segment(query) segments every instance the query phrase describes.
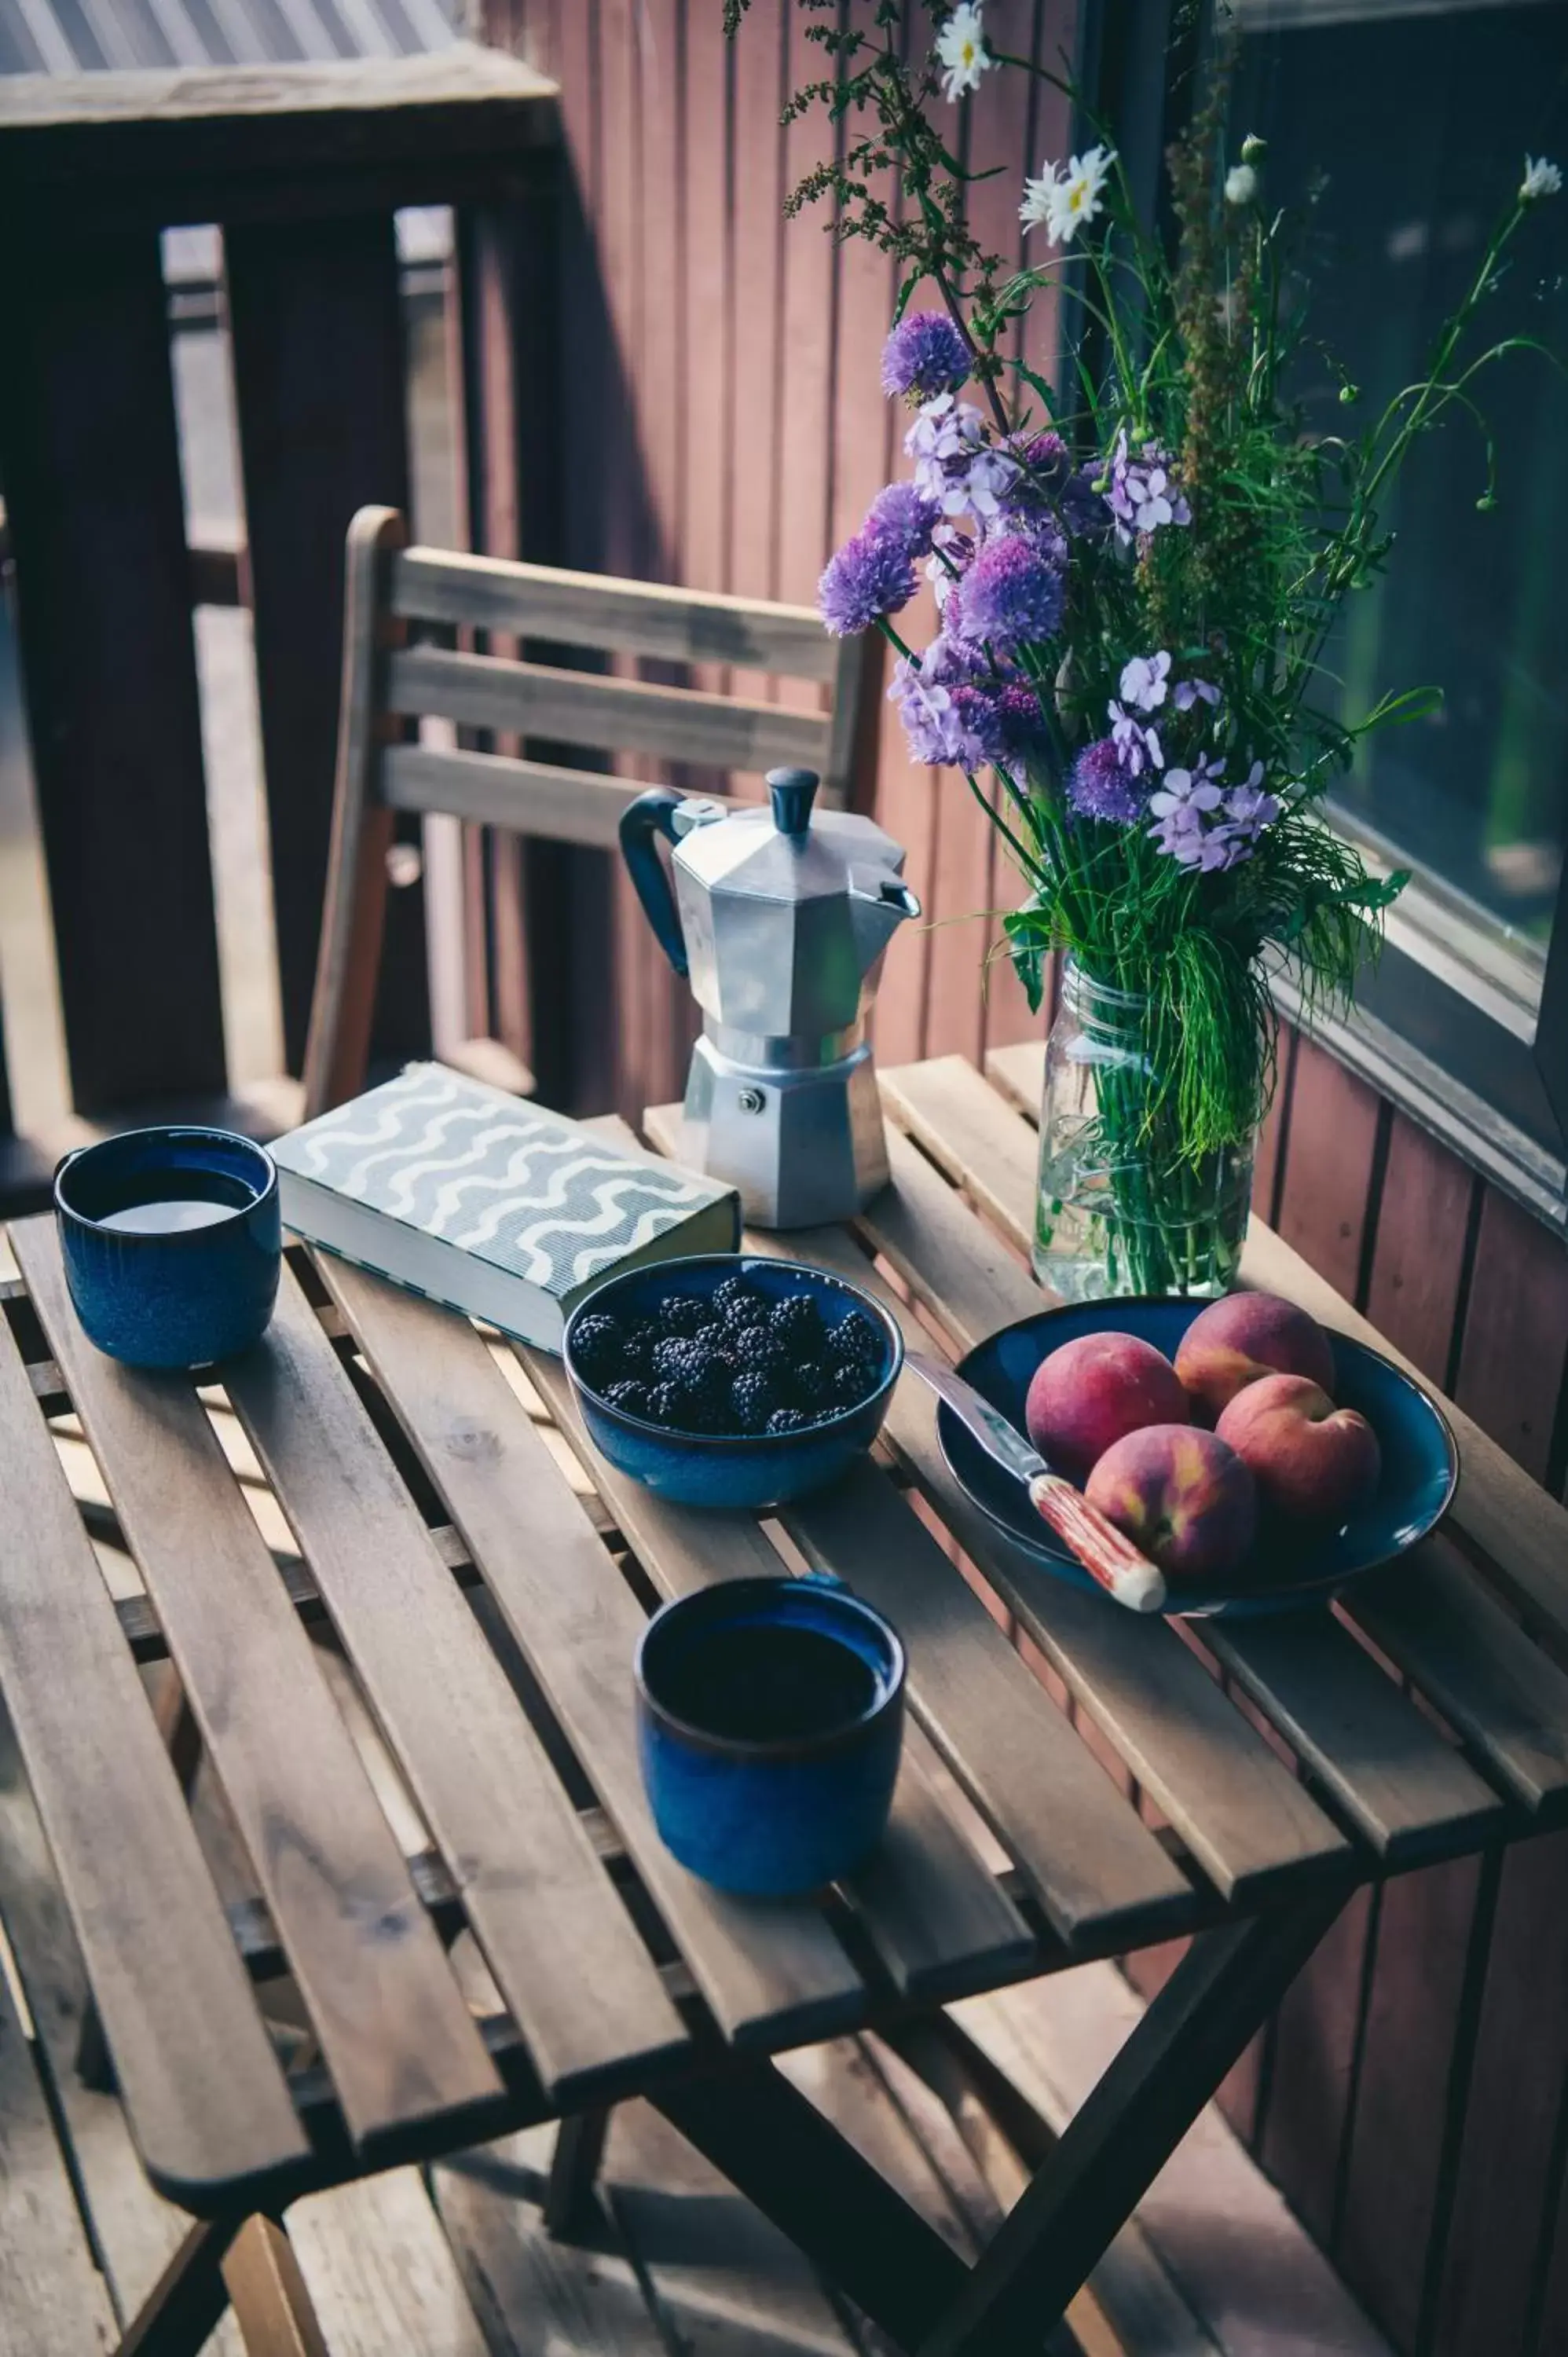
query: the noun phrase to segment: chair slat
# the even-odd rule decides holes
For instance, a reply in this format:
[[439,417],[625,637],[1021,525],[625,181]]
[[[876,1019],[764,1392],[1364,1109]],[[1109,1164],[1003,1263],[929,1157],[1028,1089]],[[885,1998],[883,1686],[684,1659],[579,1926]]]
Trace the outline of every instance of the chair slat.
[[389,659],[387,703],[392,711],[407,716],[440,715],[462,725],[509,731],[607,750],[621,749],[730,770],[760,771],[776,765],[806,765],[822,771],[828,765],[831,735],[825,718],[785,707],[627,681],[612,677],[419,646],[394,652]]
[[500,2086],[290,1599],[188,1378],[145,1375],[116,1365],[85,1340],[70,1302],[53,1220],[33,1220],[11,1230],[16,1258],[159,1617],[199,1730],[274,1918],[355,2141],[499,2093]]
[[393,810],[447,813],[460,819],[597,848],[613,848],[618,845],[619,818],[630,801],[644,788],[639,781],[573,768],[466,750],[449,750],[419,745],[392,747],[382,755],[379,771],[379,798]]
[[337,1356],[292,1274],[285,1271],[277,1310],[263,1342],[225,1372],[228,1394],[273,1486],[378,1718],[458,1885],[469,1919],[549,2093],[581,2100],[598,2079],[679,2046],[686,2036],[646,1951],[479,1626],[431,1540]]
[[632,1662],[645,1617],[478,1334],[464,1321],[351,1266],[322,1255],[320,1272],[486,1578],[492,1595],[724,2030],[732,2038],[773,2040],[822,2033],[857,2016],[865,1996],[857,1974],[820,1913],[805,1903],[764,1905],[730,1900],[693,1878],[665,1850],[648,1810],[636,1754]]
[[392,573],[392,610],[401,618],[480,628],[564,645],[681,662],[725,663],[826,683],[834,679],[840,653],[814,610],[471,555],[415,547],[400,555]]
[[142,2154],[165,2190],[219,2187],[286,2169],[305,2157],[307,2147],[101,1572],[6,1322],[0,1318],[0,1680]]

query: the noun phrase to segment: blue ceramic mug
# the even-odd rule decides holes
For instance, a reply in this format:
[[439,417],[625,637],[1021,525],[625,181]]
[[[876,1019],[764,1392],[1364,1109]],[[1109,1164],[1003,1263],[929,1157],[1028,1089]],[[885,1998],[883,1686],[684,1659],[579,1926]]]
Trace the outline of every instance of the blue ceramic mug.
[[272,1316],[280,1275],[282,1242],[276,1168],[267,1151],[241,1135],[205,1127],[173,1125],[124,1133],[68,1155],[57,1168],[53,1193],[67,1282],[82,1329],[99,1349],[130,1366],[190,1370],[229,1358],[256,1341]]
[[845,1876],[874,1848],[888,1817],[901,1748],[906,1660],[901,1641],[887,1620],[834,1579],[816,1576],[727,1581],[665,1604],[644,1631],[637,1659],[639,1748],[644,1781],[660,1837],[682,1864],[720,1889],[774,1898],[809,1891]]

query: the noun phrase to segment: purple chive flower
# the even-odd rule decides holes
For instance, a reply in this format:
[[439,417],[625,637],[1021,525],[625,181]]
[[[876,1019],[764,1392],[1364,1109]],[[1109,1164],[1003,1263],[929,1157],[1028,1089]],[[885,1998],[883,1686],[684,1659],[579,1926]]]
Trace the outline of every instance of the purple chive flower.
[[1150,657],[1133,657],[1122,669],[1119,683],[1120,697],[1123,703],[1141,712],[1152,712],[1166,700],[1167,680],[1172,659],[1168,651],[1162,651]]
[[1137,777],[1147,766],[1160,771],[1165,766],[1164,750],[1157,728],[1144,724],[1125,711],[1121,704],[1113,699],[1108,704],[1108,716],[1112,724],[1111,734],[1121,758],[1132,775]]
[[924,557],[931,550],[933,533],[940,519],[940,507],[911,482],[901,481],[887,485],[874,499],[862,532],[875,533],[899,544],[910,559]]
[[1122,823],[1133,823],[1144,814],[1144,803],[1134,777],[1114,739],[1108,737],[1093,742],[1079,754],[1068,779],[1067,796],[1069,806],[1078,815]]
[[1120,544],[1127,546],[1137,534],[1151,533],[1164,524],[1190,524],[1190,507],[1171,476],[1169,455],[1153,443],[1145,443],[1136,457],[1130,453],[1125,428],[1120,433],[1109,463],[1109,485],[1106,492]]
[[854,635],[904,606],[915,595],[917,584],[908,551],[886,533],[865,528],[844,544],[830,561],[818,584],[818,608],[825,627],[834,637]]
[[959,630],[971,642],[988,642],[998,652],[1006,652],[1021,641],[1050,639],[1060,622],[1063,604],[1062,575],[1026,537],[1005,533],[982,545],[964,577]]
[[1020,462],[1016,479],[1002,497],[1002,509],[1011,521],[1045,512],[1071,537],[1085,537],[1106,532],[1112,516],[1105,499],[1092,485],[1101,470],[1097,463],[1076,468],[1061,436],[1049,430],[1031,437],[1013,436],[1010,446]]
[[1033,691],[1022,683],[955,684],[950,697],[961,736],[964,766],[972,770],[989,763],[1010,767],[1026,763],[1039,749],[1044,740],[1044,726],[1038,701]]
[[881,374],[883,389],[889,397],[901,395],[921,402],[956,391],[969,377],[972,355],[961,332],[944,312],[919,312],[908,315],[889,334],[884,346]]

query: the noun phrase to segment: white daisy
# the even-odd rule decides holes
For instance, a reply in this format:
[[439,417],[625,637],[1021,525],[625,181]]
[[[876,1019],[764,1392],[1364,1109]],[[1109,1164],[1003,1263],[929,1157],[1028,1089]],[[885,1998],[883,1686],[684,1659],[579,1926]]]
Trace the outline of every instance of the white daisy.
[[1066,246],[1078,230],[1100,215],[1104,185],[1116,153],[1098,145],[1080,157],[1073,156],[1065,166],[1044,165],[1039,178],[1026,178],[1020,216],[1027,228],[1044,224],[1050,242]]
[[1561,192],[1563,186],[1563,174],[1560,167],[1546,158],[1530,159],[1527,154],[1523,178],[1519,192],[1520,202],[1527,204]]
[[936,43],[936,58],[945,71],[944,94],[950,102],[979,88],[983,73],[995,63],[984,48],[982,0],[961,0],[940,27]]

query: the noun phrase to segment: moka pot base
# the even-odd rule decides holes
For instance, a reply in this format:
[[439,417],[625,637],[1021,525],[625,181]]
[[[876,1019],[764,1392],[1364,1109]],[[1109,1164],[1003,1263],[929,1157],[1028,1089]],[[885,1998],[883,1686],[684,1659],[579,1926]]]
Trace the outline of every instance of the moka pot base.
[[765,1052],[736,1056],[706,1031],[693,1049],[683,1110],[682,1160],[739,1190],[747,1224],[765,1229],[795,1228],[842,1220],[860,1209],[888,1179],[886,1149],[871,1049],[855,1028],[848,1052],[835,1054],[846,1034],[817,1041],[750,1039],[730,1034],[730,1044]]

